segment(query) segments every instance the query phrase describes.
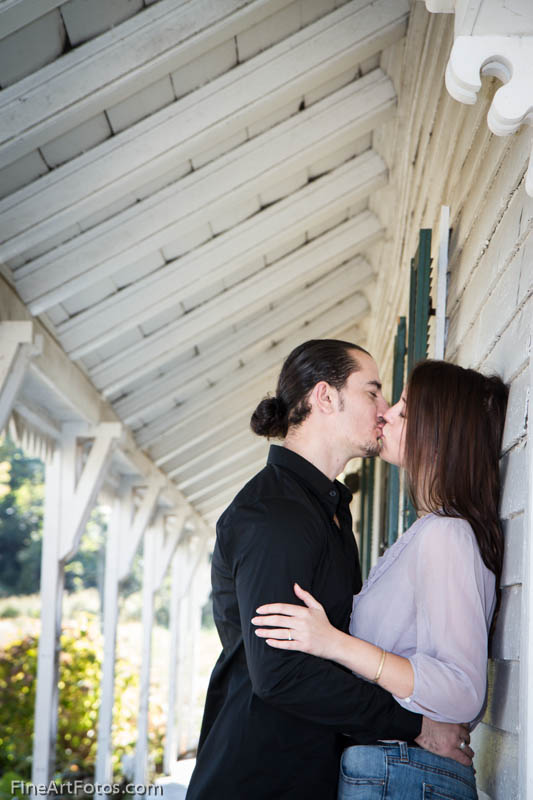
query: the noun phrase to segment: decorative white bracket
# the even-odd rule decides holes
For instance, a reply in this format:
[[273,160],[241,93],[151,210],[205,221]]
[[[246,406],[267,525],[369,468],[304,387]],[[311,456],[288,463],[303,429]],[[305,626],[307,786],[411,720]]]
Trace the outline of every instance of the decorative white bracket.
[[0,431],[3,430],[9,419],[14,402],[21,386],[30,360],[42,352],[43,342],[42,335],[34,333],[34,324],[29,321],[5,321],[0,323]]
[[[475,104],[481,84],[481,76],[497,77],[504,84],[495,94],[487,116],[488,127],[495,135],[504,136],[514,133],[525,123],[533,124],[533,3],[529,0],[425,0],[428,11],[435,13],[455,13],[455,39],[446,70],[446,86],[451,96],[458,101],[467,104]],[[533,149],[525,182],[527,195],[533,196]]]
[[[459,36],[454,43],[446,71],[446,86],[451,96],[460,102],[474,105],[481,85],[481,75],[498,77],[504,84],[495,94],[488,113],[487,120],[489,128],[495,135],[503,136],[516,132],[523,123],[533,124],[533,36]],[[533,149],[525,182],[528,195],[533,196]]]
[[123,426],[119,423],[101,423],[90,430],[89,434],[94,440],[91,450],[78,479],[79,467],[79,457],[78,436],[87,434],[80,432],[79,425],[63,425],[63,453],[60,532],[61,540],[59,558],[65,562],[77,552],[79,543],[95,501],[104,480],[107,468],[114,448],[123,435]]
[[130,528],[123,527],[121,530],[121,541],[120,550],[122,554],[121,561],[121,566],[118,577],[119,581],[123,580],[131,571],[133,560],[140,541],[150,521],[158,501],[161,492],[164,487],[164,480],[158,476],[154,476],[149,482],[144,496],[136,512]]

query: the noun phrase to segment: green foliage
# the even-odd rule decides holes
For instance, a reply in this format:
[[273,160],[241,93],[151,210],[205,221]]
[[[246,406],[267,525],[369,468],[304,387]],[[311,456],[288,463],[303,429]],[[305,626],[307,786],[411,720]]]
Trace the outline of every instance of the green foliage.
[[43,485],[44,474],[43,465],[38,459],[27,458],[9,439],[2,439],[0,443],[0,551],[2,555],[0,562],[0,594],[26,593],[33,592],[39,583],[40,569],[40,535],[42,524],[44,490]]
[[[59,706],[55,780],[93,779],[97,744],[98,711],[100,703],[101,641],[95,624],[87,621],[64,630],[61,639],[59,683]],[[32,737],[36,682],[38,637],[28,636],[12,643],[0,654],[0,775],[11,775],[11,779],[29,781],[31,777]],[[112,760],[115,783],[123,779],[122,760],[124,756],[133,754],[137,737],[138,677],[134,667],[125,660],[118,659],[115,668],[115,695],[113,729],[113,751]],[[150,756],[156,770],[162,769],[164,721],[161,706],[151,706],[149,741]],[[4,796],[4,779],[0,785],[0,799]]]
[[[0,440],[0,551],[2,555],[0,562],[0,596],[31,594],[38,590],[40,583],[44,489],[44,465],[40,460],[26,457],[8,438]],[[103,585],[104,545],[107,529],[107,519],[101,508],[96,507],[91,514],[78,551],[65,567],[65,591],[70,592]],[[138,572],[129,579],[130,591],[136,591],[140,585]]]

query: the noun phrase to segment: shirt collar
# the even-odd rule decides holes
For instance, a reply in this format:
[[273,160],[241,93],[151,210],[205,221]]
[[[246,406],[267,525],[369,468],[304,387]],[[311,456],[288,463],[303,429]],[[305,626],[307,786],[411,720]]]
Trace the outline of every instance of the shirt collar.
[[321,471],[306,459],[288,448],[277,445],[270,445],[267,463],[288,469],[297,474],[310,489],[319,497],[321,501],[335,513],[340,501],[349,504],[352,498],[352,494],[346,486],[337,480],[332,481]]

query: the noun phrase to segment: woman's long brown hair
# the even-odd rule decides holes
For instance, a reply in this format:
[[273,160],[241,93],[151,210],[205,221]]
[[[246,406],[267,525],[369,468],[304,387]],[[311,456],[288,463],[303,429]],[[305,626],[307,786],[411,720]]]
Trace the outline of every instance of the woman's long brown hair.
[[500,479],[499,461],[508,395],[508,388],[498,376],[490,376],[443,361],[430,360],[417,364],[408,380],[407,417],[404,460],[413,504],[417,510],[424,509],[440,515],[462,518],[469,522],[474,532],[483,562],[495,574],[497,603],[490,632],[494,629],[501,596],[500,585],[504,548],[503,534],[499,517]]

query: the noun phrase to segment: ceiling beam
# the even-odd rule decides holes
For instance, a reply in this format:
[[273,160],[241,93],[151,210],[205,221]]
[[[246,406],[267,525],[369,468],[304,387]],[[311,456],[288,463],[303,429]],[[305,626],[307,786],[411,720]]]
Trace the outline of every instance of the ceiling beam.
[[373,279],[374,274],[369,264],[361,258],[355,258],[336,268],[314,283],[309,283],[288,295],[275,300],[271,309],[267,309],[251,318],[244,328],[221,331],[220,341],[207,349],[200,348],[199,354],[191,358],[188,364],[181,363],[162,377],[153,379],[146,385],[114,404],[117,414],[128,424],[138,422],[144,411],[149,410],[151,415],[173,402],[183,402],[251,359],[259,357],[276,342],[283,338],[335,304],[338,299],[363,288]]
[[[42,338],[42,351],[31,363],[29,369],[66,407],[71,409],[75,416],[91,426],[109,422],[122,423],[110,405],[106,402],[79,368],[71,362],[65,353],[39,320],[34,320],[11,287],[0,276],[0,318],[4,321],[32,321],[36,331]],[[162,471],[158,469],[151,459],[139,449],[130,430],[126,426],[120,444],[121,457],[128,465],[130,470],[145,478],[158,477],[162,482],[165,494],[174,506],[188,505],[184,496]],[[205,523],[194,508],[190,505],[190,515],[200,530],[205,529]],[[38,421],[38,417],[34,417],[34,423]]]
[[290,119],[144,200],[16,270],[15,279],[18,292],[33,314],[41,313],[96,280],[110,277],[117,271],[211,221],[216,226],[216,217],[227,213],[230,207],[250,204],[250,214],[259,209],[261,193],[311,165],[315,161],[372,130],[392,113],[396,99],[393,84],[378,68]]
[[252,3],[248,0],[196,0],[192,3],[162,0],[149,8],[122,23],[117,29],[106,32],[3,91],[0,98],[0,113],[3,123],[0,138],[0,167],[7,165],[160,79],[287,5],[292,0],[260,0]]
[[367,313],[369,307],[366,298],[360,294],[354,294],[339,303],[274,345],[260,357],[252,360],[174,410],[166,413],[162,419],[157,418],[152,422],[136,432],[136,439],[142,447],[149,446],[162,437],[166,437],[173,427],[189,418],[197,418],[204,408],[212,406],[218,401],[223,402],[226,407],[231,407],[234,403],[239,404],[243,389],[258,377],[280,369],[282,361],[292,349],[307,339],[322,338],[329,338],[356,321]]
[[183,350],[216,333],[218,325],[235,324],[263,308],[270,302],[308,282],[316,280],[344,261],[351,258],[382,235],[381,224],[372,212],[363,212],[279,261],[220,294],[175,322],[165,326],[143,340],[108,359],[90,371],[91,380],[106,396],[126,387],[144,374],[175,359]]
[[262,467],[266,462],[268,450],[256,458],[251,460],[213,481],[201,490],[194,493],[191,497],[195,497],[199,507],[206,510],[211,509],[219,504],[221,499],[229,494],[234,495],[238,489]]
[[[351,69],[356,73],[357,64],[375,54],[404,35],[409,5],[401,0],[382,0],[372,5],[366,0],[349,3],[252,59],[238,66],[187,96],[97,146],[70,163],[58,168],[34,185],[22,189],[0,203],[0,239],[4,242],[2,254],[5,261],[11,260],[68,230],[73,225],[170,172],[178,164],[185,163],[290,104],[305,102],[307,92]],[[182,47],[191,48],[188,40]]]
[[226,281],[269,253],[284,247],[316,226],[321,225],[385,185],[388,171],[382,159],[372,151],[367,151],[320,178],[210,241],[99,303],[58,326],[57,333],[65,349],[75,358],[80,358],[116,337],[169,309],[175,307],[193,293],[199,292],[220,280]]

